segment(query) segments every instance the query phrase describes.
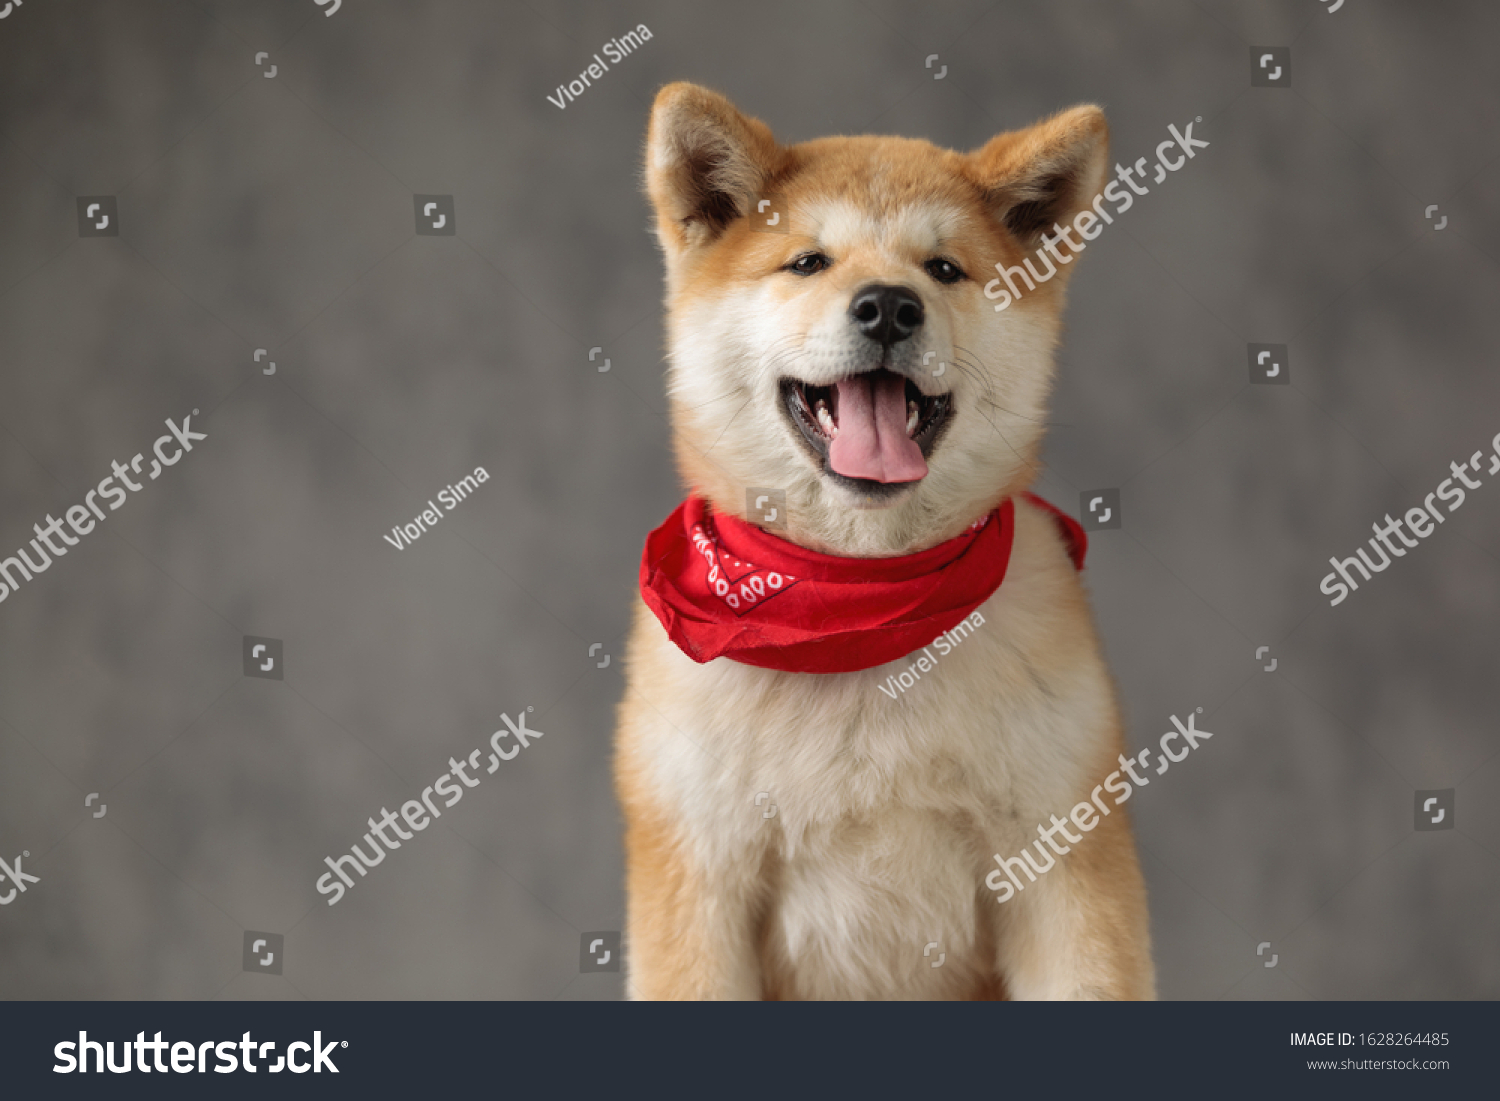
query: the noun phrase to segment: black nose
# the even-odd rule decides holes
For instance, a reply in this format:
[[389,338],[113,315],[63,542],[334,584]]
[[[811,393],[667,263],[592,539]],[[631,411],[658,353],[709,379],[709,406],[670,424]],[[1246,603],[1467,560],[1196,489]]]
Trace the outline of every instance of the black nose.
[[853,299],[850,312],[861,333],[886,347],[910,338],[923,323],[925,314],[922,302],[915,292],[900,286],[874,284],[861,289]]

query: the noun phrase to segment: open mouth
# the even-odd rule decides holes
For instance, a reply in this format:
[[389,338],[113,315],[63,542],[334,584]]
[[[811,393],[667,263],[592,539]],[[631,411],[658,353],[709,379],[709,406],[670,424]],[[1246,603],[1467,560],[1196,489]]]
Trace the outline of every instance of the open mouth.
[[928,473],[927,461],[953,411],[952,394],[923,395],[912,381],[883,368],[850,377],[827,386],[817,386],[788,378],[780,382],[784,408],[828,474],[854,482],[861,491],[918,482]]

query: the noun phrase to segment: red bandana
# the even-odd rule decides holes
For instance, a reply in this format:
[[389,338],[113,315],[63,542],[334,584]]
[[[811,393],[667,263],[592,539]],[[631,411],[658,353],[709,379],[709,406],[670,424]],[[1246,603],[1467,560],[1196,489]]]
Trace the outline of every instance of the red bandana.
[[[1014,535],[1014,504],[1010,498],[957,537],[916,554],[889,558],[856,558],[827,555],[799,547],[729,515],[713,515],[705,500],[691,496],[647,539],[640,572],[641,595],[678,647],[700,664],[722,656],[751,665],[791,672],[832,673],[862,670],[904,657],[956,626],[996,591],[1006,574]],[[1059,523],[1075,567],[1081,570],[1088,541],[1079,523],[1029,492],[1028,500],[1052,513]]]

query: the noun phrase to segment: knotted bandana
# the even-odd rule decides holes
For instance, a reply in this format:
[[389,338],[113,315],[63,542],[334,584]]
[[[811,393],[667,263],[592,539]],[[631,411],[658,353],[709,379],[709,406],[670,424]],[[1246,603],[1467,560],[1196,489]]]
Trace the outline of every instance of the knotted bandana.
[[[1014,504],[1011,498],[952,539],[916,554],[886,558],[857,558],[828,555],[800,547],[730,515],[714,514],[705,500],[692,496],[647,538],[640,574],[641,595],[673,640],[692,660],[703,663],[722,656],[755,666],[793,672],[834,673],[866,669],[905,657],[964,620],[997,590],[1007,572],[1014,534]],[[1088,540],[1077,522],[1029,492],[1027,499],[1052,514],[1058,522],[1076,569],[1082,568]]]

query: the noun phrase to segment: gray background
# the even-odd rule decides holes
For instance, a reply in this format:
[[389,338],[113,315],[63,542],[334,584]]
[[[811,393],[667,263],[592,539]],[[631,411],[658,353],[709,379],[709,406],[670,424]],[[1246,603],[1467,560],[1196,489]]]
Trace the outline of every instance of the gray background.
[[[660,272],[637,179],[647,106],[662,82],[692,78],[718,87],[791,141],[837,132],[898,132],[965,149],[1078,100],[1107,108],[1118,160],[1149,156],[1174,122],[1213,144],[1105,230],[1076,276],[1041,492],[1076,514],[1081,489],[1120,487],[1124,527],[1094,535],[1086,576],[1137,747],[1197,706],[1214,738],[1134,800],[1165,998],[1493,998],[1500,994],[1500,812],[1494,651],[1500,596],[1500,487],[1486,481],[1438,533],[1334,609],[1317,589],[1330,555],[1349,556],[1385,512],[1405,511],[1500,430],[1497,299],[1500,124],[1493,57],[1500,17],[1489,3],[1264,2],[588,4],[378,3],[349,0],[330,18],[310,0],[104,3],[30,0],[0,23],[0,554],[13,549],[194,407],[208,439],[0,608],[0,858],[25,850],[37,883],[0,912],[0,995],[13,998],[618,998],[619,974],[579,975],[579,934],[622,923],[620,823],[607,772],[620,652],[642,539],[679,500],[664,421]],[[383,804],[395,809],[524,707],[544,735],[329,908],[313,883]],[[494,477],[420,542],[398,553],[380,535],[478,465]],[[609,40],[644,22],[654,37],[562,111],[545,100]],[[1292,89],[1251,89],[1248,46],[1291,46]],[[1291,386],[1248,386],[1248,343],[1289,344]],[[1414,791],[1457,788],[1456,830],[1414,832]],[[284,682],[242,675],[243,635],[285,640]],[[116,195],[121,235],[80,238],[74,197]],[[416,236],[412,196],[454,195],[457,235]],[[283,975],[242,971],[245,930],[285,935]]]

